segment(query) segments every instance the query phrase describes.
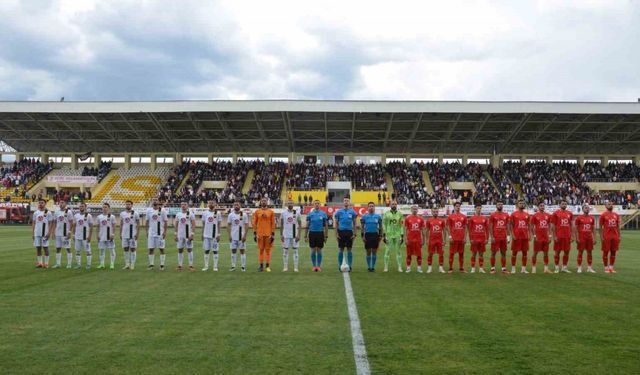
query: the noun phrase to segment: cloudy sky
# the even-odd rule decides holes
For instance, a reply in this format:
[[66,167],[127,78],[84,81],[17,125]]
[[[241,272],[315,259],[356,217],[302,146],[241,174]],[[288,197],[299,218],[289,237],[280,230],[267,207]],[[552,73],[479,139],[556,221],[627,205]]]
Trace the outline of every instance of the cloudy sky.
[[553,100],[636,101],[640,94],[640,0],[442,1],[297,1],[216,1],[68,0],[44,1],[0,0],[0,100],[81,100],[252,99],[404,99],[427,100]]

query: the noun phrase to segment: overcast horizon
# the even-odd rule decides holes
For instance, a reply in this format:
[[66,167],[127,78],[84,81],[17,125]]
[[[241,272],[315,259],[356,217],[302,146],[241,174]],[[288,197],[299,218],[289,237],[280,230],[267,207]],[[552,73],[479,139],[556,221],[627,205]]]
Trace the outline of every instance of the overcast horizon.
[[183,2],[155,1],[8,1],[0,2],[3,29],[0,44],[0,100],[100,101],[273,99],[356,100],[574,101],[605,101],[636,102],[640,96],[640,3],[633,0],[511,1],[391,2],[371,1],[362,7],[360,2],[328,1],[317,4],[301,4],[295,1],[258,2],[242,1]]

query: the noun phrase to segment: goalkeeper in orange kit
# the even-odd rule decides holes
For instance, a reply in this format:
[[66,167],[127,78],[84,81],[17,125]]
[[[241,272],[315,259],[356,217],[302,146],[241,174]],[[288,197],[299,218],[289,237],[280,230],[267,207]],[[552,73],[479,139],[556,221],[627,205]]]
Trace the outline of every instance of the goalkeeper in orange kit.
[[271,250],[274,239],[276,225],[275,214],[273,210],[267,208],[267,198],[262,198],[260,202],[260,208],[255,211],[252,218],[252,223],[254,234],[254,241],[256,241],[258,245],[260,266],[258,271],[261,272],[265,271],[270,273]]

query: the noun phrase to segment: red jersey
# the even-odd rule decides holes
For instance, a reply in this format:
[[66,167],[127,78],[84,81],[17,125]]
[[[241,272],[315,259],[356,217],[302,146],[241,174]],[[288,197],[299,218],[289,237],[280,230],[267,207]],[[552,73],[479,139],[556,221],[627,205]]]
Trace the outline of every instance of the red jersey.
[[451,236],[454,241],[465,241],[465,228],[467,224],[467,219],[466,215],[459,213],[453,213],[448,216],[447,221],[447,225]]
[[488,221],[487,217],[481,215],[479,216],[474,215],[468,218],[468,222],[470,237],[471,242],[487,242],[489,235]]
[[529,240],[529,229],[530,215],[525,211],[515,211],[510,215],[510,220],[512,227],[512,232],[514,239]]
[[618,214],[613,212],[605,211],[600,215],[599,222],[600,226],[602,230],[602,234],[604,239],[613,239],[620,240],[620,235],[619,230],[620,218]]
[[560,209],[553,213],[552,222],[555,228],[555,236],[558,238],[571,238],[571,225],[573,217],[573,213],[569,211]]
[[429,231],[429,244],[442,244],[444,241],[444,230],[445,222],[443,219],[431,217],[426,222],[426,227]]
[[506,240],[507,234],[507,225],[509,220],[509,216],[506,212],[496,211],[491,214],[489,220],[491,224],[492,228],[492,234],[494,239],[499,240]]
[[425,223],[424,219],[420,216],[416,215],[408,215],[404,220],[404,225],[406,230],[405,230],[407,238],[407,242],[417,242],[422,243],[422,231],[425,227]]
[[549,239],[549,231],[552,217],[549,213],[545,212],[537,212],[531,216],[531,224],[533,225],[534,231],[537,241],[542,242],[547,242]]
[[587,215],[580,215],[576,216],[575,223],[577,229],[578,235],[578,241],[583,242],[586,240],[593,240],[593,229],[595,224],[595,220],[593,216]]

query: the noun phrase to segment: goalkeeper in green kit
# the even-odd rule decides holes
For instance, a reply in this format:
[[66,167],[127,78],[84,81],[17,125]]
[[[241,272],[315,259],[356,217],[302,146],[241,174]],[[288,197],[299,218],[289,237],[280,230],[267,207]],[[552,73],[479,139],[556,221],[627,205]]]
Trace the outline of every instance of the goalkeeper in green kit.
[[384,235],[383,240],[385,244],[384,263],[384,272],[388,272],[389,260],[391,251],[395,252],[398,268],[398,272],[403,272],[402,266],[404,257],[401,253],[401,246],[404,241],[404,236],[403,214],[397,210],[397,201],[393,200],[390,205],[391,210],[384,213],[383,220]]

